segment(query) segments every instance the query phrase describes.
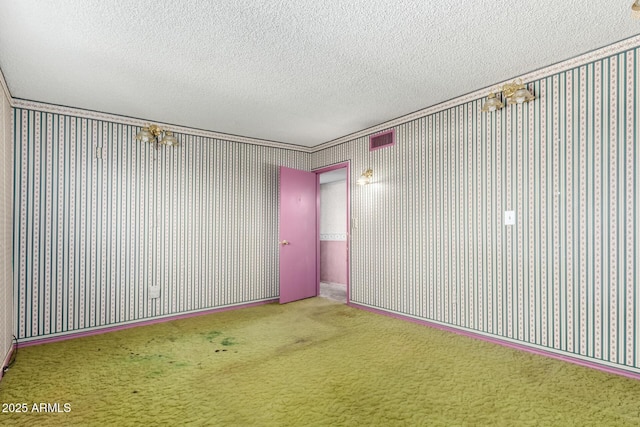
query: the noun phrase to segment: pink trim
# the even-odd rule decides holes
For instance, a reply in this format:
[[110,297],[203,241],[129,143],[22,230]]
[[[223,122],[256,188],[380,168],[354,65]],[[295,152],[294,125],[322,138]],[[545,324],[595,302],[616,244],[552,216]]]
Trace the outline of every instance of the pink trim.
[[535,354],[590,368],[608,373],[622,376],[637,380],[640,380],[640,373],[633,373],[620,368],[611,367],[594,362],[583,360],[541,349],[532,348],[527,345],[509,342],[498,338],[488,337],[477,333],[466,331],[453,327],[439,324],[424,320],[417,319],[400,314],[390,312],[383,310],[365,306],[355,303],[348,302],[349,307],[360,309],[414,323],[454,333],[472,338]]
[[107,326],[96,329],[66,334],[64,335],[31,340],[23,343],[18,343],[19,348],[61,341],[112,332],[137,327],[144,326],[181,319],[211,314],[221,312],[257,306],[275,302],[279,302],[277,298],[267,300],[244,304],[211,309],[207,310],[186,313],[165,317],[147,320],[137,321],[123,325]]
[[321,271],[320,248],[320,198],[321,194],[320,187],[320,173],[316,171],[316,255],[316,296],[320,295],[320,283]]
[[[320,212],[320,187],[319,174],[338,169],[346,168],[347,174],[346,184],[347,188],[347,254],[346,281],[347,305],[350,301],[350,232],[351,228],[350,211],[350,161],[347,161],[322,168],[312,171],[317,174],[317,218],[319,218]],[[320,222],[318,219],[317,224],[317,294],[319,294],[320,272]]]
[[[389,147],[394,146],[396,142],[395,133],[395,129],[389,129],[391,130],[370,135],[369,139],[370,145],[370,151],[373,151]],[[373,142],[373,138],[382,136],[390,134],[391,134],[392,138],[392,143],[390,144],[385,145],[377,147],[372,146]]]

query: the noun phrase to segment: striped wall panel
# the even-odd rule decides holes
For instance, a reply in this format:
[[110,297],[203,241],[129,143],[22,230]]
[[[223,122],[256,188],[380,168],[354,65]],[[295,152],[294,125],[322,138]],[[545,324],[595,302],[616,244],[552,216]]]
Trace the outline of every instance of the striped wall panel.
[[[354,302],[634,372],[640,372],[640,271],[640,155],[638,145],[640,138],[640,48],[635,48],[529,82],[538,99],[521,106],[510,106],[491,114],[481,113],[482,98],[466,102],[396,126],[397,145],[370,153],[367,136],[312,153],[312,169],[351,160],[352,184],[367,167],[373,168],[375,184],[351,188],[351,214],[360,224],[351,234],[351,298]],[[516,211],[516,226],[503,226],[503,217],[506,210]]]
[[[13,201],[13,168],[14,164],[13,153],[12,124],[12,108],[4,90],[0,89],[0,368],[11,348],[12,342],[14,320],[13,315],[12,282],[13,284],[12,271]],[[5,87],[2,73],[0,71],[0,85]]]
[[[308,169],[310,154],[296,151],[232,142],[185,134],[178,135],[182,145],[177,149],[163,148],[156,151],[151,145],[134,142],[138,127],[99,120],[14,107],[16,161],[15,168],[16,191],[14,256],[15,268],[16,329],[19,339],[26,340],[182,313],[274,298],[278,296],[277,220],[278,208],[278,165]],[[161,286],[161,298],[150,300],[147,289],[154,284]]]

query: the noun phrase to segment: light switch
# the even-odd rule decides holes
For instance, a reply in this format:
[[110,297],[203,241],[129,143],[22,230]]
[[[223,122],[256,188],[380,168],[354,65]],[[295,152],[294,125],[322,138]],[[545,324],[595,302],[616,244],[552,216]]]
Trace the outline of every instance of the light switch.
[[515,211],[505,211],[505,215],[504,220],[505,225],[515,225],[516,221]]

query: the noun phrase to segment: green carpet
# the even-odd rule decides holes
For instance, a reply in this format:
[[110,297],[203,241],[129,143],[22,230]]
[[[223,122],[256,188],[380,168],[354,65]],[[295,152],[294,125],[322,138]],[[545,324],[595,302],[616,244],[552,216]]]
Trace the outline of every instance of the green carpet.
[[[585,426],[640,425],[640,382],[371,313],[319,298],[284,305],[270,304],[20,349],[17,360],[0,384],[0,404],[27,403],[28,413],[0,413],[0,425],[101,425],[183,425],[250,426],[254,425],[295,426],[377,425],[436,426],[530,425]],[[68,402],[71,412],[49,413],[33,412],[33,404],[58,402],[60,412]]]

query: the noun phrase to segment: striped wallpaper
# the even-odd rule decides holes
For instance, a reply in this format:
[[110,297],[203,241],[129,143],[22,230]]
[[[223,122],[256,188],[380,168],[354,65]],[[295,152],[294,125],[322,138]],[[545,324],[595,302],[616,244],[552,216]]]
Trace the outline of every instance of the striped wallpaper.
[[[278,296],[277,220],[278,204],[278,165],[308,169],[311,154],[295,151],[214,139],[181,133],[178,137],[182,144],[179,148],[162,148],[155,152],[151,145],[133,141],[139,127],[100,120],[14,107],[16,201],[14,228],[14,276],[17,336],[22,341],[157,317],[269,299]],[[148,287],[155,284],[161,287],[160,299],[149,299]]]
[[[521,106],[508,106],[496,113],[481,113],[482,98],[467,101],[395,126],[397,143],[392,147],[370,152],[367,135],[312,153],[312,169],[351,159],[352,184],[368,166],[374,170],[374,184],[351,188],[351,211],[359,226],[351,231],[351,298],[354,303],[378,308],[637,373],[640,372],[640,247],[640,103],[640,48],[635,48],[540,77],[528,84],[538,99]],[[516,211],[516,226],[503,226],[506,210]]]
[[[640,373],[638,264],[640,173],[640,121],[639,96],[640,48],[626,41],[606,55],[595,53],[532,73],[526,80],[538,99],[523,106],[510,106],[489,115],[480,111],[483,99],[468,95],[391,122],[397,141],[395,146],[370,152],[368,133],[324,145],[312,153],[214,138],[196,133],[180,132],[181,148],[154,151],[150,146],[133,142],[137,124],[80,114],[35,108],[16,101],[11,119],[7,102],[3,102],[3,123],[11,123],[14,135],[15,195],[13,231],[15,330],[22,341],[176,314],[278,297],[277,246],[277,165],[313,170],[350,159],[353,183],[368,166],[374,170],[374,184],[351,187],[351,212],[359,227],[351,230],[351,298],[352,302],[634,372]],[[503,226],[505,210],[516,211],[516,226]],[[148,285],[161,285],[160,299],[148,299]],[[6,320],[0,345],[7,347]]]
[[0,369],[11,348],[14,322],[13,313],[12,284],[12,261],[13,215],[12,207],[13,199],[13,143],[11,122],[12,118],[12,110],[8,91],[1,70],[0,73]]

